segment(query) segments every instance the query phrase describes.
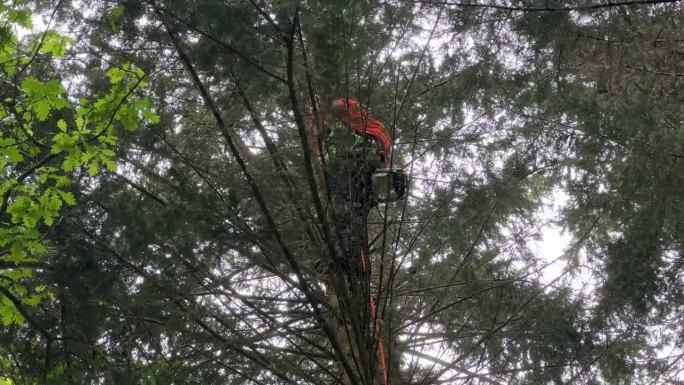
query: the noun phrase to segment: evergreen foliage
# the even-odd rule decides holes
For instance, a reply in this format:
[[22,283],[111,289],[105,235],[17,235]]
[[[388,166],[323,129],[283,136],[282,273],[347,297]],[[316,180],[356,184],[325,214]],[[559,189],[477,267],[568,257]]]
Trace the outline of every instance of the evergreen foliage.
[[[479,1],[186,0],[22,1],[0,4],[0,198],[0,384],[382,384],[377,344],[384,340],[392,384],[683,384],[684,228],[684,5],[679,1]],[[374,207],[368,219],[371,271],[368,287],[378,298],[380,334],[370,332],[365,295],[349,289],[340,262],[355,258],[342,252],[318,151],[308,146],[306,133],[318,115],[332,124],[329,107],[334,97],[356,96],[385,124],[394,140],[392,166],[404,168],[411,180],[408,200]],[[568,244],[548,242],[552,231],[562,231]]]

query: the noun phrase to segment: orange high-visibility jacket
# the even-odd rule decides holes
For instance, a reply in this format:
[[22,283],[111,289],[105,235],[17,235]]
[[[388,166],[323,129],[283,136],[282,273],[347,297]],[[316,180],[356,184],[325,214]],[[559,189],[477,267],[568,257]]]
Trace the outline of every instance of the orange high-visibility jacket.
[[336,122],[349,123],[355,133],[362,135],[366,134],[376,139],[380,143],[386,164],[390,162],[391,145],[389,136],[385,129],[384,125],[379,121],[373,118],[367,111],[362,108],[360,103],[357,99],[351,98],[337,98],[334,102],[335,109],[337,110]]

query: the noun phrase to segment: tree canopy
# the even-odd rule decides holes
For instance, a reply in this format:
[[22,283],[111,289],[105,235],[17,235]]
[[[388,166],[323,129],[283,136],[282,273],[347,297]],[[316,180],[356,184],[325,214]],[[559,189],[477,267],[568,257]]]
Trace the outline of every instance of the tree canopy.
[[[383,384],[378,344],[388,360],[389,384],[682,384],[684,318],[684,4],[678,0],[603,1],[301,0],[96,0],[18,0],[0,3],[0,323],[0,385],[58,384]],[[344,253],[326,185],[325,154],[306,143],[312,125],[332,122],[331,103],[337,97],[356,97],[384,124],[392,139],[392,167],[405,169],[410,181],[408,199],[373,207],[368,218],[370,272],[366,288],[377,301],[377,314],[369,315],[365,296],[348,288],[339,261],[356,257]]]

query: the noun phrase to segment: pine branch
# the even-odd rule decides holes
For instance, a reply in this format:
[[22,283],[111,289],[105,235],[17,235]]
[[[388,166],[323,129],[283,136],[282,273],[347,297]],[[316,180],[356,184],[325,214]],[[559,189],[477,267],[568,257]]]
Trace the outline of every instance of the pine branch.
[[[10,261],[0,260],[0,270],[7,269],[22,269],[24,268],[35,269],[54,270],[54,266],[42,262],[38,262],[24,261],[17,263]],[[5,254],[0,254],[1,256]]]
[[115,175],[122,180],[127,184],[144,195],[150,198],[157,203],[163,206],[167,206],[166,202],[155,194],[146,189],[145,187],[133,181],[129,178],[119,173],[115,173]]
[[[328,338],[335,352],[337,358],[343,365],[351,378],[356,378],[345,359],[336,336],[332,329],[323,316],[319,307],[321,302],[312,290],[297,261],[284,242],[261,191],[232,138],[214,102],[193,66],[189,58],[181,46],[178,39],[157,7],[156,12],[164,25],[180,57],[194,81],[205,103],[214,117],[220,130],[250,187],[272,233],[275,240],[288,263],[298,279],[300,287],[314,311],[315,317]],[[291,65],[288,71],[291,73]],[[288,82],[291,88],[292,83]]]
[[[272,365],[267,357],[256,350],[248,349],[242,344],[231,341],[216,330],[203,319],[203,315],[210,317],[232,332],[236,336],[241,337],[241,334],[230,324],[222,321],[219,317],[206,311],[201,314],[203,308],[199,306],[189,293],[180,292],[172,286],[164,283],[155,277],[145,271],[145,269],[137,265],[103,242],[97,236],[86,229],[83,229],[87,236],[98,246],[112,255],[126,267],[135,273],[142,277],[167,296],[168,300],[176,306],[190,320],[215,339],[221,342],[224,346],[240,356],[244,357],[270,371],[276,376],[288,384],[295,385],[295,383],[283,373]],[[241,338],[242,342],[247,339]]]
[[270,71],[254,60],[232,45],[199,28],[198,27],[187,22],[181,17],[167,9],[163,9],[159,7],[152,1],[148,1],[153,7],[158,14],[164,13],[168,15],[191,30],[209,39],[247,63],[266,75],[283,83],[287,81],[282,77]]

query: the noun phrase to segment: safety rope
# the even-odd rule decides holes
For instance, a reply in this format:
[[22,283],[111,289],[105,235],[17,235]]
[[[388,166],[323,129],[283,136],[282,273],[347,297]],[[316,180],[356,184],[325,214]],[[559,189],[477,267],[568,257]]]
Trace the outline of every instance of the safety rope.
[[[385,353],[384,342],[380,334],[381,332],[381,323],[375,322],[374,329],[379,338],[378,345],[380,364],[383,376],[383,385],[389,385],[389,379],[388,368]],[[371,287],[369,285],[369,293],[370,315],[372,320],[377,320],[377,306],[375,297],[372,293]],[[363,272],[366,273],[367,261],[366,255],[363,246],[360,248],[360,261]]]

